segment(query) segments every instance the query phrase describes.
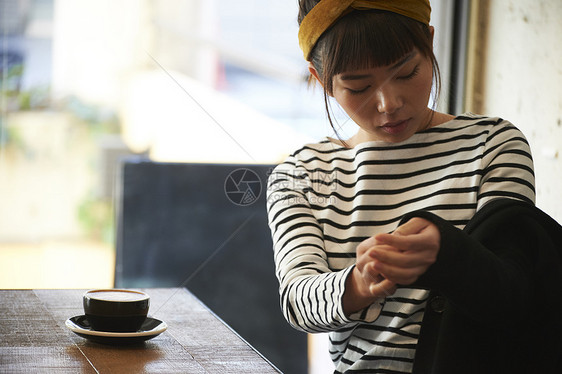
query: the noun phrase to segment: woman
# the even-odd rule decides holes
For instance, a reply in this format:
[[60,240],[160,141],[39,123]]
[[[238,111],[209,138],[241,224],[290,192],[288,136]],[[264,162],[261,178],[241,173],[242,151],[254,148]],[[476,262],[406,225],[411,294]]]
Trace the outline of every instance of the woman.
[[[483,350],[511,340],[527,354],[531,353],[511,335],[513,325],[528,319],[529,309],[520,307],[520,302],[533,300],[534,275],[523,269],[530,262],[527,247],[514,250],[517,256],[482,246],[490,235],[481,233],[477,212],[484,211],[485,220],[497,211],[482,208],[497,198],[507,198],[533,208],[535,196],[533,164],[528,143],[518,129],[503,119],[464,114],[454,117],[428,108],[433,82],[439,85],[439,71],[432,47],[433,29],[429,24],[430,6],[427,0],[375,1],[300,0],[299,41],[312,75],[324,88],[327,110],[331,96],[358,126],[357,134],[346,140],[327,138],[299,149],[271,173],[268,190],[268,209],[283,313],[293,327],[308,332],[330,332],[330,352],[337,373],[366,372],[402,373],[421,372],[464,372],[480,372],[530,368],[517,361],[515,352],[500,350],[487,355]],[[494,330],[478,349],[469,349],[461,343],[472,336],[447,339],[452,328],[460,332],[459,326],[471,326],[469,332]],[[539,258],[558,261],[556,251],[549,247]],[[551,348],[559,351],[559,333]],[[480,298],[488,303],[484,307],[470,298]],[[507,234],[516,239],[521,230]],[[439,353],[454,347],[445,357]],[[492,317],[483,323],[485,312]],[[502,362],[512,356],[511,365]],[[503,220],[498,227],[505,231]]]

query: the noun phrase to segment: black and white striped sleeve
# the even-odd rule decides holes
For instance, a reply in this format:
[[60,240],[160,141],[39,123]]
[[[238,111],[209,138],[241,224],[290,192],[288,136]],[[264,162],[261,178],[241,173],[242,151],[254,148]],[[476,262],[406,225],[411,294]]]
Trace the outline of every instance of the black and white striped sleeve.
[[483,174],[478,197],[478,204],[479,208],[494,198],[511,198],[535,203],[534,171],[530,147],[525,137],[517,128],[507,121],[499,119],[497,125],[492,127],[486,142],[486,148],[483,154],[482,163]]
[[378,316],[380,305],[375,304],[362,313],[348,317],[344,314],[342,302],[346,280],[353,266],[336,271],[329,268],[324,243],[323,231],[315,216],[306,196],[307,175],[296,168],[294,159],[289,158],[286,162],[278,166],[269,177],[267,203],[269,223],[273,238],[276,272],[280,285],[281,306],[285,317],[293,327],[308,332],[322,332],[333,331],[357,322],[356,316],[372,320]]

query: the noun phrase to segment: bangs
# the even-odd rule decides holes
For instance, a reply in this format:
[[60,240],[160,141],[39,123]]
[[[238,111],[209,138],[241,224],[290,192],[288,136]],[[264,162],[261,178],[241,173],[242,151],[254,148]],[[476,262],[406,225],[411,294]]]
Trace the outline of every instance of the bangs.
[[312,63],[316,66],[322,65],[321,74],[324,85],[328,92],[332,92],[332,80],[335,75],[348,71],[359,70],[389,65],[398,60],[416,48],[426,57],[431,50],[431,36],[426,26],[419,22],[390,12],[374,10],[376,11],[353,11],[340,19],[336,24],[322,36],[316,47],[321,50],[316,55],[331,56],[319,64]]

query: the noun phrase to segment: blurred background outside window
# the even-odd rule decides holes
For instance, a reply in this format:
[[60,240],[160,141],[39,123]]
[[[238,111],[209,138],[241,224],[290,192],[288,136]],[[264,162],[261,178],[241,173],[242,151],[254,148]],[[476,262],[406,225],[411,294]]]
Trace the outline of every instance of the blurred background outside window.
[[[1,71],[0,170],[0,287],[89,287],[113,284],[114,238],[114,198],[116,165],[122,157],[135,154],[167,162],[279,163],[291,152],[307,142],[335,135],[327,123],[321,87],[309,88],[306,83],[308,70],[297,43],[297,1],[156,0],[0,0],[0,67]],[[354,125],[333,105],[339,132],[343,138],[351,135]]]
[[329,134],[325,125],[322,100],[315,98],[303,83],[306,69],[296,42],[296,3],[291,6],[285,1],[204,1],[182,0],[166,1],[0,0],[1,37],[0,198],[0,288],[109,286],[113,284],[114,230],[113,207],[115,167],[121,157],[133,154],[146,156],[155,161],[190,162],[279,163],[288,153],[307,141]]

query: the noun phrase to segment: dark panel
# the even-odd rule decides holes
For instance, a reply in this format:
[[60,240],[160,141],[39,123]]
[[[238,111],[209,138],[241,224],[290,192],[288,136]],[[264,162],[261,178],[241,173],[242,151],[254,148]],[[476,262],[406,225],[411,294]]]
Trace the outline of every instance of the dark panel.
[[265,192],[268,173],[272,165],[172,164],[145,161],[123,163],[119,177],[117,252],[115,286],[132,288],[145,287],[186,287],[253,346],[283,371],[289,373],[307,373],[307,335],[293,330],[282,317],[279,305],[278,286],[274,271],[272,244],[265,208]]

